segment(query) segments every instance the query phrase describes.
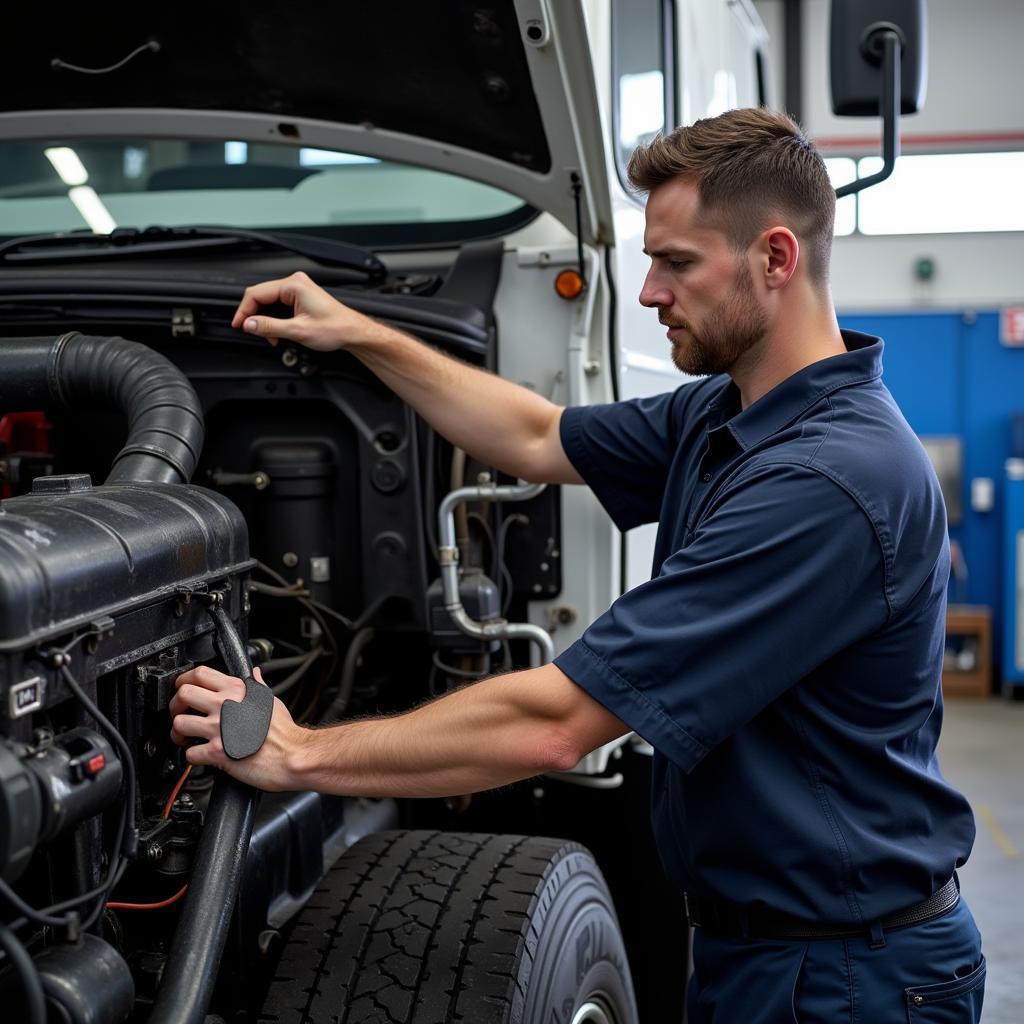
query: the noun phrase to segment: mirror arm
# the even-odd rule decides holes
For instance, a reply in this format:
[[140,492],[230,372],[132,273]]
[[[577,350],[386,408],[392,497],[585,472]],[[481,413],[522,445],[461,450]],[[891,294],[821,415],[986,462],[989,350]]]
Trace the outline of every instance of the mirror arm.
[[883,121],[883,166],[880,171],[868,177],[856,180],[840,187],[836,191],[837,199],[860,191],[884,180],[891,175],[900,150],[899,123],[901,100],[901,89],[900,84],[902,39],[893,28],[877,26],[865,36],[864,48],[866,52],[882,44],[882,72],[883,86],[881,106]]

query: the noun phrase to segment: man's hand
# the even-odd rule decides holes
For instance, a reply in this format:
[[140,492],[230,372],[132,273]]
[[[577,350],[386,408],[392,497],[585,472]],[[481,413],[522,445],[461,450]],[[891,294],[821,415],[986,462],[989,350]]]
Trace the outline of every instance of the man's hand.
[[[309,731],[295,724],[284,704],[276,698],[269,732],[263,745],[257,753],[241,760],[233,760],[224,753],[220,735],[220,710],[225,700],[241,701],[246,691],[243,681],[205,666],[201,666],[179,676],[176,681],[177,692],[168,706],[172,717],[171,739],[177,744],[186,748],[186,758],[192,765],[211,765],[223,769],[241,781],[268,791],[287,791],[301,788],[292,769],[296,752]],[[263,681],[258,669],[253,674],[258,681]],[[193,745],[195,739],[206,741]]]
[[[375,321],[337,301],[301,271],[286,278],[264,282],[248,287],[232,320],[232,326],[264,338],[274,346],[282,338],[295,341],[313,350],[330,351],[345,347],[352,342],[366,339],[385,329]],[[293,307],[293,316],[289,319],[280,319],[256,314],[260,307],[280,303]]]

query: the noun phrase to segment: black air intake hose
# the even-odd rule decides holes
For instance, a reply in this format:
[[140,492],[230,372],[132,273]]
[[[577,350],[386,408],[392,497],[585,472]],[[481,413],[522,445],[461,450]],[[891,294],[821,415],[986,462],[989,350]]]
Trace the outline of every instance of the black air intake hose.
[[94,337],[73,332],[57,337],[0,339],[0,411],[36,409],[55,404],[71,408],[99,405],[124,411],[129,421],[129,437],[114,461],[106,483],[154,482],[183,484],[190,480],[202,448],[204,432],[202,412],[198,397],[186,377],[168,360],[143,345],[118,337]]

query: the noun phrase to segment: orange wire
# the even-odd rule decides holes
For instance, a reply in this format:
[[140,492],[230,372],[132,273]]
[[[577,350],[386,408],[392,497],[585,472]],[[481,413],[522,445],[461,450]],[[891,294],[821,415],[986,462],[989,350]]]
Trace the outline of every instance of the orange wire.
[[162,815],[163,820],[169,818],[172,807],[191,771],[193,766],[189,764],[180,777],[174,787],[165,805]]
[[[187,882],[176,894],[160,902],[148,903],[107,902],[106,907],[110,909],[121,910],[152,910],[161,909],[173,904],[182,898],[187,890]],[[169,818],[172,807],[185,782],[189,776],[193,766],[189,764],[176,783],[165,805],[162,815],[163,820]]]
[[108,909],[129,910],[154,910],[163,908],[173,904],[183,897],[188,887],[187,882],[177,893],[165,900],[154,903],[141,903],[109,902],[105,905]]

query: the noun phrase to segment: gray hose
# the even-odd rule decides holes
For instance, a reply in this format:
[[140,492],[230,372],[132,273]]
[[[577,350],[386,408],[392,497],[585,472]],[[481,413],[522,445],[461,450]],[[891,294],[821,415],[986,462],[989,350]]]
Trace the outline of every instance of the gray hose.
[[28,1012],[27,1024],[46,1024],[47,1016],[44,991],[38,971],[32,959],[10,929],[0,923],[0,947],[6,955],[10,965],[21,980],[24,992],[25,1008]]
[[141,344],[117,337],[94,337],[72,332],[59,337],[13,338],[0,341],[5,373],[0,378],[0,409],[7,411],[34,409],[55,405],[73,408],[97,406],[121,410],[129,421],[129,436],[114,461],[106,483],[151,482],[188,483],[201,453],[204,434],[202,411],[197,395],[186,377],[167,359]]
[[353,687],[356,668],[359,656],[363,650],[375,638],[375,630],[371,627],[364,627],[355,633],[350,642],[346,652],[340,677],[338,692],[323,717],[325,721],[341,717],[348,705]]

